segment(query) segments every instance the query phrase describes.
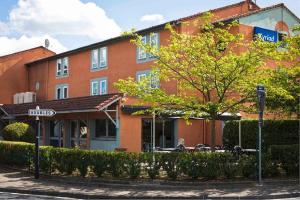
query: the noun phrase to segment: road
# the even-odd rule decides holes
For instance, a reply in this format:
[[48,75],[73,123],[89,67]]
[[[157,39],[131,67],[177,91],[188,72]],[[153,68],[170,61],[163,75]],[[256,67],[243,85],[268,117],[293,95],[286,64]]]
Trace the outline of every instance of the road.
[[[57,197],[42,195],[23,194],[18,193],[0,192],[0,200],[9,200],[9,199],[13,200],[17,199],[22,200],[78,200],[78,199],[62,197]],[[300,200],[300,198],[287,198],[286,200]],[[273,199],[276,200],[283,200],[285,199]],[[167,200],[172,200],[170,199],[169,199]]]
[[[74,198],[58,197],[49,196],[41,195],[23,194],[16,193],[0,192],[0,200],[5,200],[9,199],[14,200],[14,199],[25,200],[63,200],[75,200]],[[77,198],[76,200],[78,200]]]

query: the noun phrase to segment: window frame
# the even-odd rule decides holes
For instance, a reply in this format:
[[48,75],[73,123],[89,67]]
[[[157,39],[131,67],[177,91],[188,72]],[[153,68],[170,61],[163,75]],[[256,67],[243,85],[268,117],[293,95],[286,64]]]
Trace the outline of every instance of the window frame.
[[[56,78],[61,78],[69,76],[69,58],[67,57],[62,57],[64,58],[60,58],[56,60]],[[66,70],[66,74],[65,72]]]
[[[148,87],[152,89],[156,89],[160,88],[160,85],[159,78],[153,77],[152,75],[151,77],[151,71],[152,70],[143,70],[145,71],[140,71],[136,72],[136,81],[139,82],[141,81],[141,77],[149,77],[150,75],[150,87]],[[154,79],[156,83],[153,82]]]
[[[91,96],[100,95],[104,95],[108,93],[108,81],[107,77],[100,77],[102,78],[98,78],[90,80],[90,94]],[[104,92],[105,90],[104,94],[103,91],[101,87],[102,87],[101,83],[102,83],[105,82],[105,89]],[[94,93],[94,84],[97,84],[97,93]]]
[[[106,138],[116,139],[117,137],[117,130],[115,127],[114,131],[114,135],[109,135],[110,131],[109,133],[109,126],[110,124],[108,123],[112,123],[110,119],[104,118],[105,119],[95,119],[95,130],[94,128],[95,132],[94,137],[96,139],[108,139]],[[100,120],[98,121],[103,120],[105,120],[105,135],[97,136],[97,121]],[[114,123],[113,125],[115,126]]]
[[[67,84],[58,84],[60,85],[56,85],[55,92],[55,99],[57,100],[64,99],[68,99],[69,97],[69,85]],[[66,94],[65,92],[66,90]]]
[[[141,51],[145,51],[142,48],[138,47],[137,48],[136,59],[137,63],[142,63],[154,60],[157,58],[149,53],[142,54],[145,56],[141,56]],[[150,33],[143,36],[142,35],[142,39],[144,39],[145,43],[148,44],[153,45],[151,44],[154,36],[155,36],[156,44],[158,50],[160,47],[160,32],[152,32]]]
[[104,47],[101,47],[94,49],[91,50],[91,63],[90,70],[93,71],[98,71],[104,69],[106,69],[108,65],[108,49],[105,45]]

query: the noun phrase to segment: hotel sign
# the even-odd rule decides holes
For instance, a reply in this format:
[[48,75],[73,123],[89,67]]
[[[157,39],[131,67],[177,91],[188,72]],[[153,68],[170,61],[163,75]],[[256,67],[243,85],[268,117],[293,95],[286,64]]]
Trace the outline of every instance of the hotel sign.
[[273,42],[278,42],[278,32],[276,31],[271,30],[258,27],[254,27],[254,37],[260,36],[264,41]]

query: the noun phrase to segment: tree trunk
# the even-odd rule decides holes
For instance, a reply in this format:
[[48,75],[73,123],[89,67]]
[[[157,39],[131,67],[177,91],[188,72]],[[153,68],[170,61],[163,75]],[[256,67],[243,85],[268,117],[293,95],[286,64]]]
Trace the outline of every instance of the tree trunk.
[[213,119],[211,121],[211,146],[213,151],[216,149],[214,148],[216,143],[216,121],[217,120]]

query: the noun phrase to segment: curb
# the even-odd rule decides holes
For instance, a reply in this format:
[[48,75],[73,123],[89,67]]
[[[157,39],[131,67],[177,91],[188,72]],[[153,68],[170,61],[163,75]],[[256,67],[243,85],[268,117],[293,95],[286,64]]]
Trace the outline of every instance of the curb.
[[[53,191],[33,190],[26,190],[11,188],[0,188],[0,192],[18,193],[22,194],[43,195],[57,197],[62,197],[80,199],[184,199],[181,197],[176,197],[156,196],[124,196],[126,195],[120,196],[99,195],[85,194],[76,193],[60,192]],[[300,192],[296,193],[284,194],[274,195],[252,196],[229,196],[223,197],[219,196],[219,197],[210,196],[206,194],[198,196],[188,197],[183,198],[186,199],[231,199],[235,200],[236,199],[267,199],[288,198],[293,198],[300,197]]]

